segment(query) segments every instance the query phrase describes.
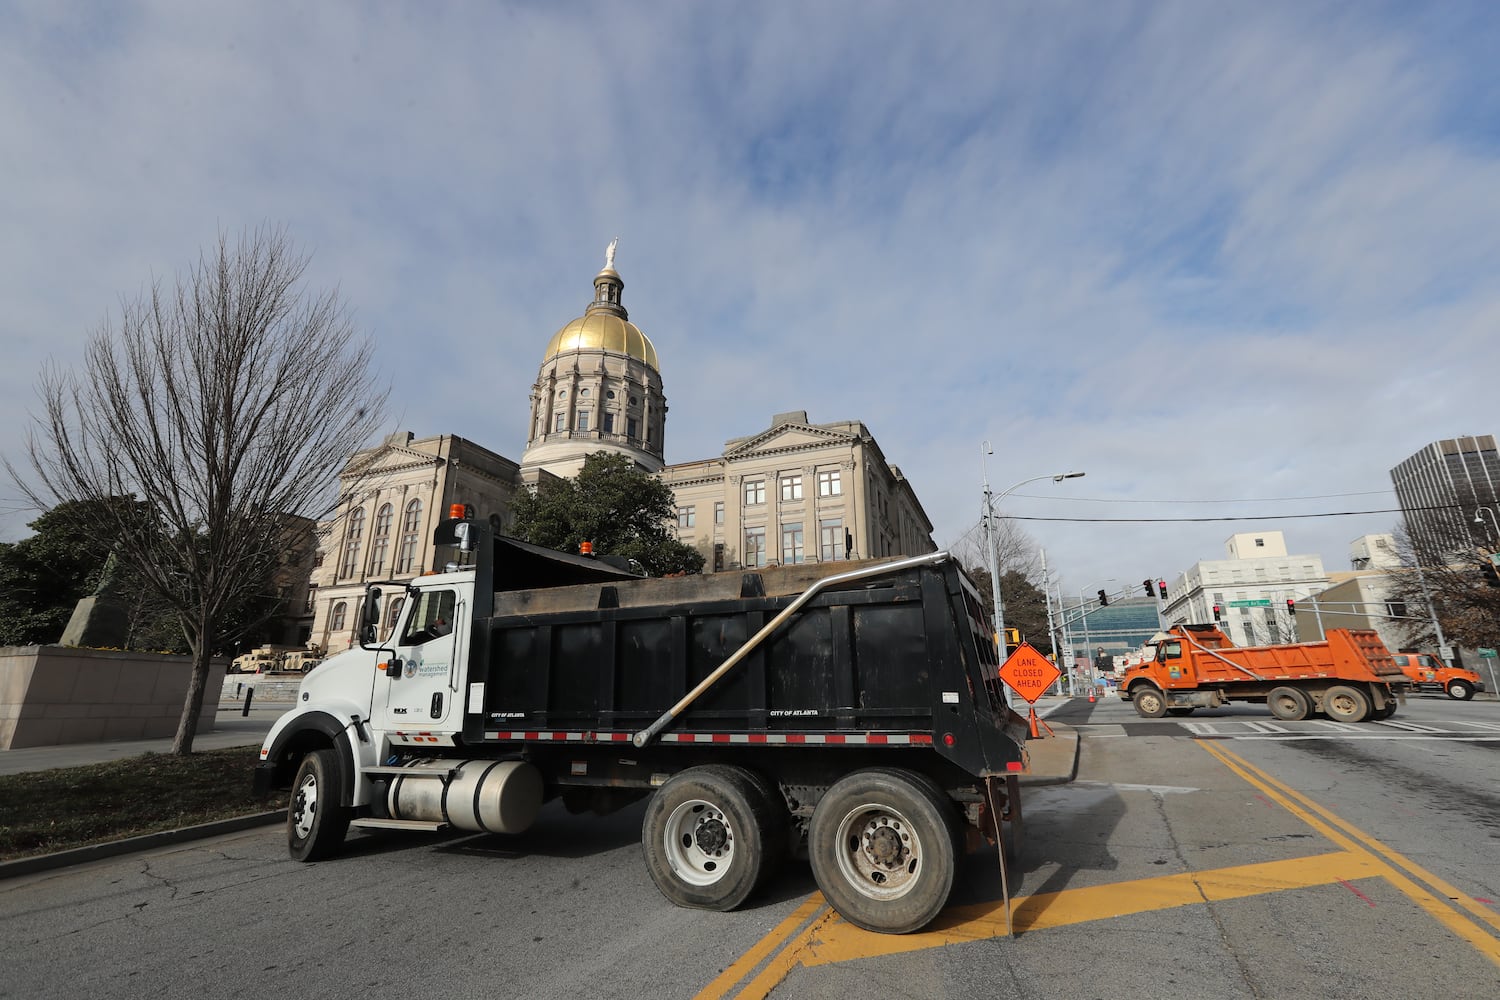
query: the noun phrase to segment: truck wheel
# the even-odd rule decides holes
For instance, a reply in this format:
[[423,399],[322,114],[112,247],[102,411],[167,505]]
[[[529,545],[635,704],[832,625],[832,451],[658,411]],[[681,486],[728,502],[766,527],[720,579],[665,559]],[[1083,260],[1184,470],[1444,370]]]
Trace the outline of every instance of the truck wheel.
[[1267,705],[1274,717],[1283,721],[1302,721],[1311,713],[1311,701],[1305,692],[1297,688],[1286,686],[1280,686],[1271,690],[1267,697]]
[[678,906],[725,911],[735,908],[764,880],[769,865],[779,859],[786,833],[778,828],[769,802],[753,778],[740,768],[704,765],[681,772],[666,782],[652,797],[643,822],[642,847],[648,870],[661,893]]
[[1397,710],[1398,705],[1394,700],[1390,700],[1381,708],[1373,712],[1371,718],[1377,721],[1381,721],[1393,717]]
[[338,761],[336,750],[322,749],[310,753],[303,759],[294,782],[288,809],[287,830],[289,853],[294,860],[306,862],[320,860],[333,854],[342,844],[352,816],[352,810],[339,804]]
[[1364,721],[1370,716],[1371,706],[1368,696],[1354,687],[1343,685],[1335,685],[1328,689],[1323,698],[1323,709],[1330,719],[1353,724]]
[[1473,697],[1474,691],[1473,687],[1466,681],[1461,679],[1455,679],[1450,682],[1447,688],[1447,693],[1449,697],[1457,700],[1467,700]]
[[1175,717],[1183,717],[1191,715],[1194,712],[1195,706],[1186,706],[1182,707],[1169,707],[1166,712]]
[[1131,697],[1136,711],[1141,717],[1156,719],[1165,716],[1167,709],[1166,699],[1159,689],[1151,685],[1147,684],[1132,689]]
[[871,769],[851,773],[834,784],[821,798],[812,817],[809,834],[809,859],[817,884],[835,910],[849,922],[872,932],[907,933],[925,927],[943,908],[952,889],[958,852],[958,835],[953,804],[934,783],[921,775],[898,769]]

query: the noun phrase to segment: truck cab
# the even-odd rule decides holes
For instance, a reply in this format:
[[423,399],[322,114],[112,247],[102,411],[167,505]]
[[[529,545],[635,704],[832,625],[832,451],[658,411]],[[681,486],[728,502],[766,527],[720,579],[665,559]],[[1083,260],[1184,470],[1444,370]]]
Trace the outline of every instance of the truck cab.
[[1392,657],[1395,663],[1410,680],[1414,689],[1426,691],[1442,691],[1455,700],[1469,700],[1475,693],[1486,690],[1479,673],[1461,668],[1450,667],[1432,653],[1393,653]]

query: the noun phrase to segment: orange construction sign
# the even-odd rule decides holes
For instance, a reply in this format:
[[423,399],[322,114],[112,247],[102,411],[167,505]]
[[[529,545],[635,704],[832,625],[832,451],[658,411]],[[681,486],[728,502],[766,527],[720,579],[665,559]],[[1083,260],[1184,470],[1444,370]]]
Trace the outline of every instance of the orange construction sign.
[[1029,644],[1023,642],[1006,660],[999,670],[999,677],[1029,703],[1033,703],[1059,679],[1061,672],[1054,664]]

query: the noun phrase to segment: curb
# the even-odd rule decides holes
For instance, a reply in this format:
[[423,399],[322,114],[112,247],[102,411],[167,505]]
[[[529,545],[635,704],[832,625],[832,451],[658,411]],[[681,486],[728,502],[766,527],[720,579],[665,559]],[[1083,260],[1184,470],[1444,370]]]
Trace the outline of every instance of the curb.
[[283,822],[287,811],[280,810],[228,819],[77,848],[55,853],[0,862],[0,880],[26,875],[171,845]]
[[1022,774],[1019,779],[1019,784],[1023,787],[1036,787],[1065,784],[1075,781],[1078,769],[1079,747],[1079,738],[1077,732],[1073,727],[1060,723],[1054,723],[1050,726],[1055,735],[1035,742],[1048,743],[1054,740],[1059,741],[1059,745],[1054,748],[1049,747],[1045,754],[1052,757],[1067,755],[1067,769],[1066,773],[1055,770],[1039,774]]

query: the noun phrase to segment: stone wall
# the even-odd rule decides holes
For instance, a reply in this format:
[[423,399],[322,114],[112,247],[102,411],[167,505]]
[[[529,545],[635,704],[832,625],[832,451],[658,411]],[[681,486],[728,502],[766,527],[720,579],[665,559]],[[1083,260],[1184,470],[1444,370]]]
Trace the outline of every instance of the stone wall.
[[[185,656],[50,646],[0,647],[0,749],[80,743],[172,737],[176,733],[192,669],[191,660]],[[206,696],[196,732],[213,732],[217,703],[214,695],[221,690],[228,661],[214,660],[206,685]]]

